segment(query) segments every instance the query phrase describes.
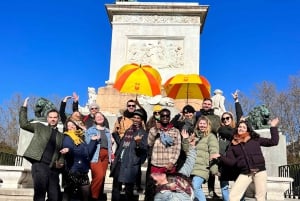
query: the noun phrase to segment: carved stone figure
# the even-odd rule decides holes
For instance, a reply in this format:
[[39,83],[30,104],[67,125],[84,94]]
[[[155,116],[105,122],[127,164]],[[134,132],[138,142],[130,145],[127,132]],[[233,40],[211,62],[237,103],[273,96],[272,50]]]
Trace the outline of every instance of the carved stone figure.
[[250,112],[248,117],[247,119],[252,125],[254,129],[260,129],[269,128],[268,121],[269,123],[270,116],[270,112],[268,108],[263,104],[263,105],[258,106],[254,107],[254,109]]
[[174,100],[168,97],[164,97],[161,95],[157,95],[153,97],[146,96],[142,95],[141,94],[138,98],[139,103],[142,105],[146,105],[151,104],[149,105],[154,105],[159,104],[157,105],[165,106],[174,107]]
[[88,101],[88,105],[90,105],[92,103],[96,103],[96,100],[97,96],[95,88],[91,87],[88,87],[88,97],[89,97]]
[[36,118],[41,119],[46,119],[47,113],[48,111],[52,109],[56,109],[55,105],[51,102],[45,98],[41,97],[42,98],[38,98],[36,103],[34,107],[34,111]]
[[225,105],[224,107],[225,97],[223,95],[223,91],[219,89],[216,89],[214,92],[214,96],[212,96],[213,105],[214,113],[219,116],[221,116],[225,111],[226,113]]

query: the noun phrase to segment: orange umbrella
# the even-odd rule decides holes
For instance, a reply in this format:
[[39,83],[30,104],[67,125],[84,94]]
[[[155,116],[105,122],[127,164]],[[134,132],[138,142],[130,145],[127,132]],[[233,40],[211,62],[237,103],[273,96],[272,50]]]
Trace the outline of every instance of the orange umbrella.
[[199,99],[210,98],[210,85],[207,79],[204,77],[197,74],[178,74],[170,78],[165,82],[164,87],[167,96],[174,99],[187,99],[187,103],[189,99]]
[[161,94],[161,77],[158,71],[152,67],[148,65],[144,65],[144,66],[132,63],[133,64],[127,64],[121,67],[117,73],[114,85],[112,86],[118,90],[123,93],[139,94],[142,95],[153,96]]

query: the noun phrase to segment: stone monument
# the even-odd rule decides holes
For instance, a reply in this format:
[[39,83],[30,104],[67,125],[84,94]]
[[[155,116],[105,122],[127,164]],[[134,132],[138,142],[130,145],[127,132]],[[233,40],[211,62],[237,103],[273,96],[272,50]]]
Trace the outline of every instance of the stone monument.
[[[199,59],[200,47],[200,35],[203,29],[208,10],[208,6],[203,6],[196,3],[180,3],[138,2],[122,2],[118,1],[114,4],[107,4],[105,5],[112,28],[111,55],[109,77],[106,82],[107,86],[98,88],[98,90],[96,102],[100,105],[102,110],[117,114],[121,108],[124,108],[127,100],[136,98],[136,95],[125,94],[121,94],[112,87],[117,71],[124,65],[128,63],[148,64],[157,69],[162,78],[162,83],[172,76],[179,73],[192,73],[199,74],[200,58]],[[184,103],[184,100],[175,100],[174,106],[181,109],[180,101]],[[159,100],[166,104],[173,104],[168,100],[163,98]],[[154,99],[147,102],[156,102],[161,97],[154,97]],[[197,100],[200,106],[201,101]]]

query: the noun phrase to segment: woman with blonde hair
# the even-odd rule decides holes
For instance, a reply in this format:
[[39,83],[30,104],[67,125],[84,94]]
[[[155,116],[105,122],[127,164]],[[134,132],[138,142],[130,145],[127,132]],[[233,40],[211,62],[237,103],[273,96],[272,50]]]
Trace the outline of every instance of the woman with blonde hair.
[[[185,151],[189,151],[189,143],[191,140],[195,140],[197,155],[194,167],[191,174],[192,176],[192,184],[195,196],[199,201],[206,201],[205,195],[202,189],[202,184],[207,181],[209,176],[210,170],[212,174],[218,174],[218,169],[217,164],[213,164],[209,161],[219,156],[219,146],[218,141],[215,135],[211,131],[211,122],[207,117],[202,115],[198,120],[193,134],[188,138],[184,138],[182,142],[182,147]],[[182,130],[182,135],[186,137],[186,130]]]

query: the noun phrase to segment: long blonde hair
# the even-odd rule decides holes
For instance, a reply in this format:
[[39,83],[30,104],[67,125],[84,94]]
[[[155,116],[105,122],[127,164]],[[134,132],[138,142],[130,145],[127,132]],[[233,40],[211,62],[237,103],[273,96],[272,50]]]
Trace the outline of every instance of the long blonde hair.
[[203,135],[206,136],[207,136],[211,133],[212,127],[211,122],[208,117],[207,117],[203,115],[201,115],[198,120],[196,124],[195,129],[196,132],[200,132],[199,126],[199,122],[202,120],[204,120],[207,124],[208,125],[206,131],[204,131]]

